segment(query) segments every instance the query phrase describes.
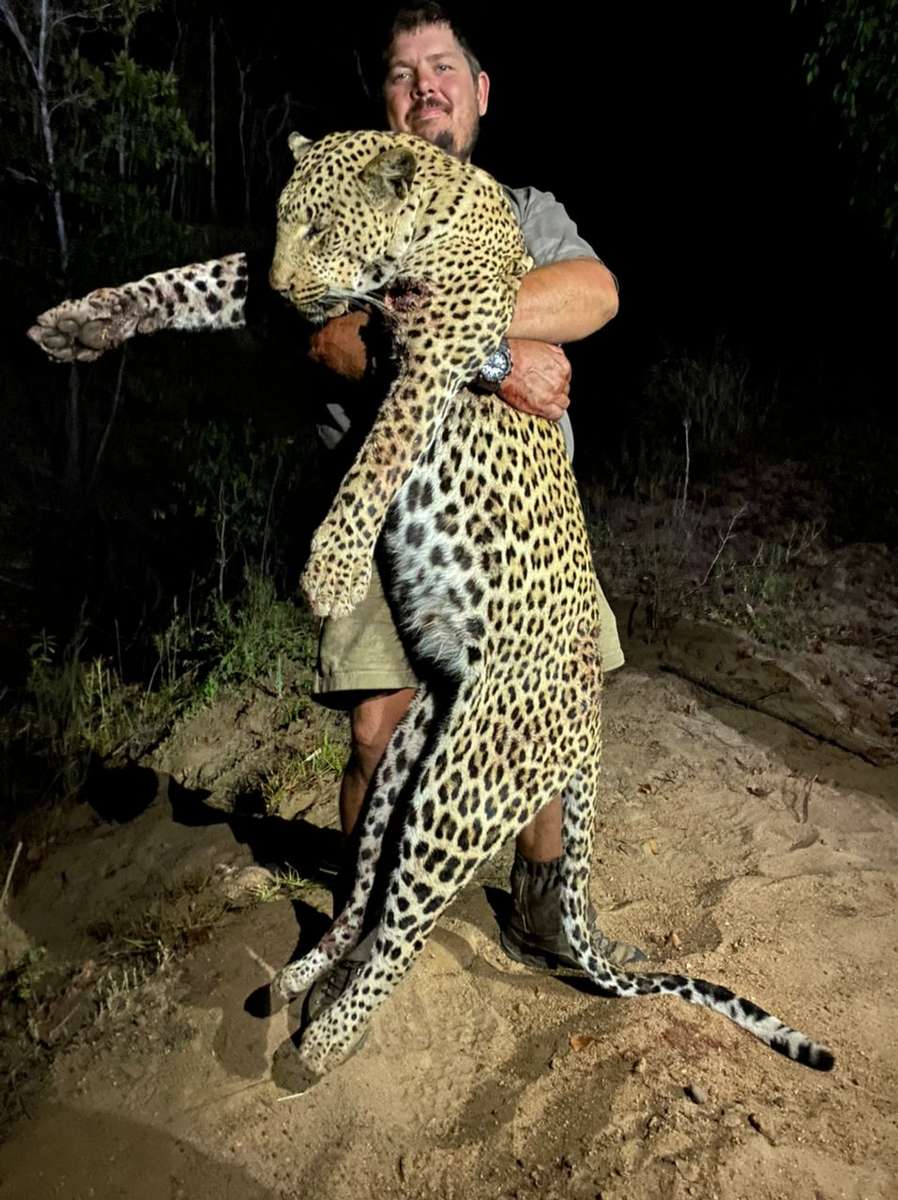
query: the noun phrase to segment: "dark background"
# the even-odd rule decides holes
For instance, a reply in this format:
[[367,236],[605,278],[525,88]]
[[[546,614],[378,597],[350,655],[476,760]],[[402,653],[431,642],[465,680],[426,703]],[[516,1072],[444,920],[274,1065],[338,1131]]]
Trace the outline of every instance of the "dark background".
[[[898,504],[890,458],[897,443],[892,360],[896,274],[874,213],[851,202],[856,163],[839,145],[842,132],[826,86],[808,87],[804,59],[822,20],[817,7],[733,0],[728,4],[582,6],[454,5],[493,83],[476,161],[508,184],[553,191],[621,282],[621,315],[599,335],[571,349],[578,471],[583,479],[625,489],[683,435],[646,383],[670,355],[713,356],[721,345],[750,365],[753,390],[770,412],[749,441],[719,447],[704,459],[707,471],[747,457],[806,458],[821,478],[836,480],[826,515],[834,539],[893,541]],[[181,105],[198,139],[209,140],[209,21],[216,45],[216,207],[212,208],[207,165],[188,166],[171,214],[138,222],[116,203],[117,181],[101,165],[94,196],[81,181],[62,186],[73,251],[69,270],[60,270],[40,145],[28,116],[29,82],[13,39],[3,30],[0,95],[25,116],[3,132],[3,358],[2,471],[8,485],[0,519],[5,673],[22,678],[35,630],[50,629],[61,644],[82,629],[85,646],[106,650],[114,638],[136,648],[170,618],[172,599],[213,578],[215,534],[205,491],[247,467],[240,454],[294,446],[292,470],[278,470],[277,561],[271,565],[285,591],[293,588],[308,532],[327,490],[313,461],[315,406],[332,385],[306,366],[301,322],[234,336],[165,335],[132,343],[120,378],[120,354],[77,373],[50,364],[22,335],[36,313],[67,295],[137,277],[149,270],[270,242],[276,194],[292,167],[285,136],[294,127],[309,135],[381,122],[378,55],[389,5],[213,5],[167,0],[139,19],[128,45],[142,65],[175,68]],[[100,67],[122,44],[121,36],[100,28],[81,34],[78,53]],[[146,172],[132,182],[134,212],[155,186],[164,198],[167,182]],[[257,132],[244,177],[237,133],[240,115]],[[210,466],[209,432],[229,443]],[[240,555],[228,569],[231,590],[241,586]],[[71,418],[73,386],[79,388],[76,429]]]
[[[768,366],[806,369],[826,361],[830,370],[862,375],[866,388],[879,390],[882,347],[894,318],[894,272],[874,220],[850,206],[853,158],[839,151],[840,127],[825,90],[807,87],[803,58],[815,31],[816,12],[791,14],[786,4],[722,4],[534,7],[526,17],[516,5],[454,5],[493,83],[476,158],[478,163],[512,186],[529,184],[554,192],[622,283],[619,320],[589,346],[590,384],[607,389],[609,371],[636,370],[670,344],[709,345],[723,332]],[[295,13],[296,34],[269,59],[280,88],[298,91],[306,108],[295,114],[314,133],[381,119],[378,95],[366,103],[357,69],[360,61],[376,84],[376,69],[365,49],[379,43],[382,23],[366,4],[353,22],[345,5],[335,17]],[[578,422],[593,402],[579,386]]]

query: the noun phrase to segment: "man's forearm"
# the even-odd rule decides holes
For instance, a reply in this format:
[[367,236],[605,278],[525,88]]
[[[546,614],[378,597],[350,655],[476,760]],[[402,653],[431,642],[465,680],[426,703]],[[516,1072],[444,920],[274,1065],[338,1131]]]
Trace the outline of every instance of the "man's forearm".
[[574,259],[535,268],[524,277],[519,290],[512,323],[508,331],[508,338],[529,339],[559,344],[582,339],[599,329],[616,315],[618,307],[617,290],[612,276],[604,265],[593,259]]

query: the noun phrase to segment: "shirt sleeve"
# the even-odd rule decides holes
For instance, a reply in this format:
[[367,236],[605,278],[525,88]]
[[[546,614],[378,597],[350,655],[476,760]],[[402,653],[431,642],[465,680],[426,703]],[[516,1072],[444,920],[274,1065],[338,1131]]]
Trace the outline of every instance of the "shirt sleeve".
[[537,267],[576,258],[590,258],[601,261],[594,249],[578,232],[576,225],[552,194],[533,188],[507,189],[508,198],[518,218],[527,248]]

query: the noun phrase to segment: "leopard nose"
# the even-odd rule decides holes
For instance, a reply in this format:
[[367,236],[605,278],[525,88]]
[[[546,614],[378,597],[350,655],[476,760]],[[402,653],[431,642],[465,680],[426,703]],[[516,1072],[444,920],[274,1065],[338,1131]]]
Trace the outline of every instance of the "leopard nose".
[[288,295],[290,289],[289,276],[287,271],[276,262],[272,266],[269,272],[269,283],[272,288],[282,295]]

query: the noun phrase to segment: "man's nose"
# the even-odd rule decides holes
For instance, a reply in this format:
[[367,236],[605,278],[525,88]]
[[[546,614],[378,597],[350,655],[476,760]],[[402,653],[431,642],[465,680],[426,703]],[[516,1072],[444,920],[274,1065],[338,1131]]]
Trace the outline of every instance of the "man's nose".
[[414,98],[418,98],[432,94],[436,90],[435,85],[435,79],[432,73],[424,69],[420,69],[416,73],[412,89]]

